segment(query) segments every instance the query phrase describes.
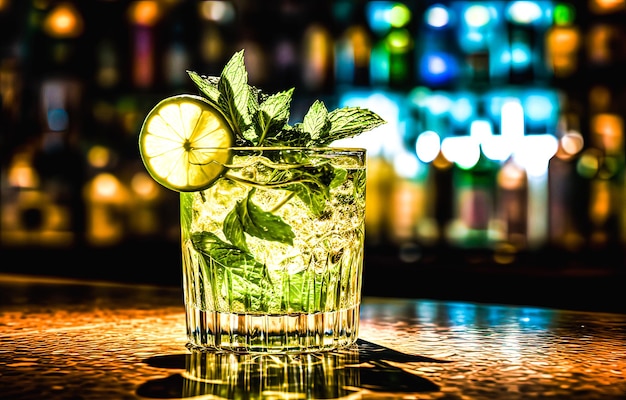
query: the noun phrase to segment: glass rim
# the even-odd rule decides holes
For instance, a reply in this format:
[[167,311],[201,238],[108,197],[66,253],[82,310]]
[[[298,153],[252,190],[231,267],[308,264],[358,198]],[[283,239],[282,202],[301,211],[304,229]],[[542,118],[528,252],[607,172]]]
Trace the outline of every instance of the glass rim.
[[284,150],[311,151],[319,152],[326,151],[349,152],[365,152],[368,150],[363,147],[343,147],[318,146],[314,147],[298,146],[232,146],[228,147],[203,147],[204,150],[225,150],[236,151],[240,150],[247,151],[286,151]]

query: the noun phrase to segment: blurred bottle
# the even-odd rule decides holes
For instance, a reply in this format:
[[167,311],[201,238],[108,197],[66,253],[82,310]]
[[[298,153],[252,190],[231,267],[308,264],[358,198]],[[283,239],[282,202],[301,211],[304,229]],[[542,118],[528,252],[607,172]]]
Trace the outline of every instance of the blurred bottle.
[[592,113],[590,121],[590,148],[586,150],[580,164],[581,170],[590,175],[589,217],[590,221],[590,243],[592,247],[596,247],[613,249],[624,243],[625,236],[622,225],[626,195],[624,191],[624,169],[625,161],[624,138],[625,124],[624,117],[616,112],[616,103],[613,98],[614,89],[601,86],[595,86],[590,93]]
[[389,206],[392,187],[397,177],[394,174],[393,166],[386,160],[381,157],[368,158],[367,166],[368,170],[367,177],[367,195],[365,223],[367,234],[366,238],[368,246],[378,246],[387,244],[389,240],[389,233],[394,229],[391,223],[391,209]]
[[551,16],[553,12],[552,5],[545,2],[508,2],[505,9],[507,22],[508,44],[508,60],[510,64],[509,77],[509,83],[516,84],[531,83],[535,85],[551,78],[551,71],[547,67],[545,60],[545,41],[546,33],[553,23]]
[[498,219],[502,221],[504,232],[503,242],[511,248],[511,252],[516,253],[528,249],[528,188],[526,171],[520,166],[515,163],[513,159],[510,159],[504,163],[497,175],[498,189],[498,200],[497,209]]
[[563,3],[555,5],[554,12],[554,23],[546,32],[545,43],[546,49],[544,63],[556,81],[573,82],[568,79],[574,77],[580,77],[581,67],[579,63],[580,55],[582,44],[582,34],[579,27],[576,23],[576,16],[575,9],[572,5]]
[[314,21],[307,26],[303,34],[302,51],[301,57],[302,61],[302,75],[303,89],[306,90],[311,97],[316,97],[333,94],[334,88],[334,42],[330,32],[323,21]]
[[130,5],[127,11],[129,20],[131,27],[131,52],[132,56],[131,67],[132,84],[136,87],[142,89],[149,89],[154,84],[157,77],[157,69],[156,48],[157,44],[156,31],[156,25],[162,17],[163,10],[158,2],[154,1],[134,1]]
[[[425,21],[418,28],[415,43],[415,65],[414,70],[416,74],[415,78],[418,84],[434,89],[456,89],[460,78],[460,68],[459,57],[461,53],[456,38],[457,22],[452,18],[453,12],[441,4],[436,4],[426,10]],[[437,19],[431,15],[438,15]],[[441,15],[447,16],[443,19]]]
[[569,253],[574,254],[582,250],[584,246],[584,229],[585,223],[581,221],[581,217],[587,213],[582,205],[586,203],[585,182],[576,171],[576,162],[586,142],[581,133],[581,118],[584,114],[582,104],[571,97],[566,99],[562,105],[560,120],[557,130],[557,135],[559,139],[559,147],[549,166],[549,243],[559,249],[563,249]]
[[163,79],[169,91],[179,91],[189,87],[190,80],[187,74],[186,70],[193,70],[193,59],[190,50],[190,45],[198,35],[198,19],[194,9],[188,10],[184,2],[170,14],[166,20],[167,24],[162,29],[164,48],[159,62],[163,67]]
[[371,45],[372,47],[370,33],[363,24],[356,23],[350,25],[344,30],[336,41],[335,48],[335,80],[338,87],[341,88],[345,86],[364,86],[369,85]]
[[[33,65],[31,72],[37,79],[33,82],[37,92],[30,100],[34,100],[29,106],[35,111],[33,127],[36,133],[36,141],[37,145],[34,149],[33,165],[40,179],[40,190],[46,194],[58,215],[59,223],[46,234],[51,238],[57,236],[69,237],[63,244],[78,245],[83,244],[85,231],[85,212],[82,194],[82,190],[85,180],[85,160],[80,148],[83,139],[86,111],[86,80],[90,76],[84,67],[83,57],[89,45],[86,36],[85,11],[72,1],[52,4],[41,11],[40,30],[33,38],[31,52],[26,62]],[[51,216],[43,213],[42,222]],[[42,208],[42,210],[52,210],[52,208]],[[46,229],[43,223],[41,229]]]
[[486,157],[481,150],[479,158],[474,166],[468,169],[458,168],[454,169],[453,182],[457,211],[457,218],[462,224],[464,232],[460,238],[462,246],[473,248],[489,248],[494,240],[490,232],[495,216],[496,180],[499,165]]
[[364,10],[368,28],[372,35],[372,46],[370,60],[370,83],[375,86],[387,87],[405,91],[414,83],[414,47],[413,12],[405,2],[378,1],[366,3]]
[[533,67],[533,62],[532,49],[536,44],[538,39],[532,29],[525,26],[521,26],[514,24],[509,24],[508,29],[509,50],[510,54],[509,67],[509,83],[514,84],[526,84],[533,83],[535,79],[535,71]]
[[85,171],[86,167],[84,156],[80,150],[83,111],[80,105],[84,95],[82,84],[69,78],[47,80],[42,83],[40,110],[42,123],[42,129],[40,145],[35,153],[34,166],[41,179],[41,190],[46,192],[50,196],[53,203],[60,207],[61,213],[69,222],[63,225],[74,237],[73,244],[78,245],[83,243],[85,232],[85,209],[82,194],[82,188],[86,179]]

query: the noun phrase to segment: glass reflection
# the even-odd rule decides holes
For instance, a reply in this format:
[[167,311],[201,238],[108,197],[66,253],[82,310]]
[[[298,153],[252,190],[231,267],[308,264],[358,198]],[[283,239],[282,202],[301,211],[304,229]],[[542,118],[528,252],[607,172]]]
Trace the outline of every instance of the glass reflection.
[[203,352],[193,352],[186,359],[183,388],[183,397],[205,396],[209,395],[221,398],[326,398],[348,398],[359,393],[360,377],[358,369],[346,368],[347,365],[355,365],[359,363],[358,347],[356,345],[340,352],[293,355],[239,355],[227,353]]
[[419,393],[439,392],[440,388],[436,383],[416,373],[419,364],[426,363],[430,365],[445,363],[449,361],[401,352],[360,339],[354,346],[329,352],[294,355],[265,354],[259,355],[193,351],[189,354],[155,356],[143,361],[152,367],[181,370],[167,377],[149,380],[138,387],[137,394],[142,397],[153,398],[194,398],[229,399],[290,398],[343,399],[369,397],[396,398],[400,392],[403,398],[414,398]]

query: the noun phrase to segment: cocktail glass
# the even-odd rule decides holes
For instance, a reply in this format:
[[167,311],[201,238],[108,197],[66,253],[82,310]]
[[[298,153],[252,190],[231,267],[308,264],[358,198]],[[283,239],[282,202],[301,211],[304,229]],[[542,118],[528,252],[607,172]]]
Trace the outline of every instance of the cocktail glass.
[[206,190],[180,193],[182,239],[183,283],[188,345],[193,350],[226,350],[241,353],[303,353],[323,351],[349,346],[355,342],[358,335],[364,241],[366,154],[364,149],[339,148],[249,147],[235,147],[227,149],[230,156],[219,178]]

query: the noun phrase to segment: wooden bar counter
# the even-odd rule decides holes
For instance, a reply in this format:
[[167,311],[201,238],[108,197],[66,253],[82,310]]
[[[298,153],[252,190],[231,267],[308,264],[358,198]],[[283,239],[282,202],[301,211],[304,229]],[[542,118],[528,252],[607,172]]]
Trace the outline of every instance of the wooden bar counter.
[[182,289],[165,287],[37,277],[0,274],[0,399],[86,399],[283,398],[446,399],[626,399],[626,315],[618,313],[582,312],[543,308],[410,299],[365,298],[361,310],[362,319],[358,344],[337,352],[284,357],[203,353],[192,353],[186,349]]

